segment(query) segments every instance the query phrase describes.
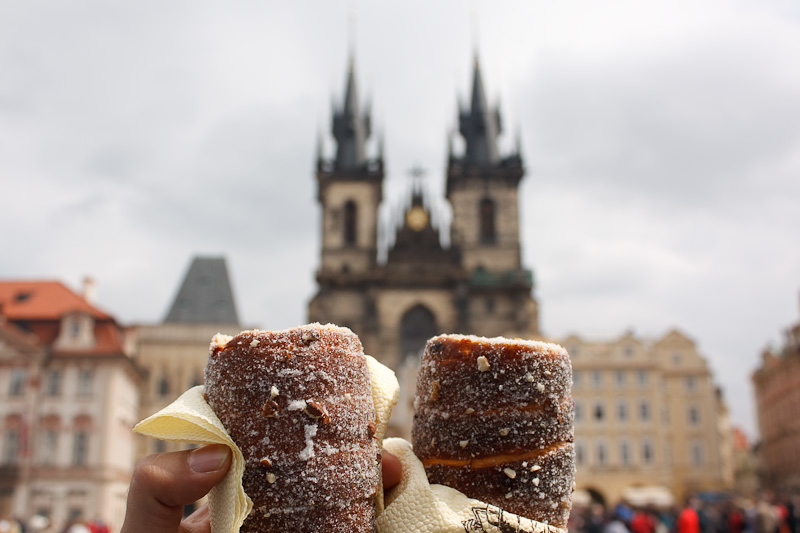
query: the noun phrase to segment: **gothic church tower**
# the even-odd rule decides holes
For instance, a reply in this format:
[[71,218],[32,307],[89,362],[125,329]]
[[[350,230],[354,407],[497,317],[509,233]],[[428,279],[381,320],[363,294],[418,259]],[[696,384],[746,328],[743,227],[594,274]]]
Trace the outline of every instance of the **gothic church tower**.
[[465,153],[459,157],[450,152],[448,160],[446,187],[446,195],[452,207],[451,243],[459,252],[462,266],[469,275],[470,294],[467,311],[469,328],[477,332],[482,329],[489,334],[507,335],[515,331],[521,336],[532,337],[539,336],[537,303],[531,296],[533,285],[532,272],[521,265],[518,188],[525,171],[519,151],[506,157],[500,156],[497,139],[503,129],[498,109],[489,107],[477,58],[474,65],[472,92],[469,109],[459,109],[459,131],[465,142]]
[[322,263],[317,279],[323,286],[340,280],[342,275],[363,274],[375,267],[377,248],[378,209],[382,198],[383,172],[382,156],[371,160],[366,156],[366,143],[371,131],[369,114],[360,110],[354,67],[352,58],[348,70],[348,76],[343,106],[339,109],[334,110],[332,132],[337,144],[336,157],[330,162],[323,158],[320,147],[317,164],[318,199],[322,206]]

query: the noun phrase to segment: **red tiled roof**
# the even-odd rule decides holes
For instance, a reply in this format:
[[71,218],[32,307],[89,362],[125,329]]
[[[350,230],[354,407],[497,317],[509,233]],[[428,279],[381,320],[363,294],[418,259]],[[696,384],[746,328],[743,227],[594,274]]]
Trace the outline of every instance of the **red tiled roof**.
[[123,353],[121,330],[112,316],[91,304],[83,297],[57,281],[0,281],[0,315],[17,324],[34,335],[45,344],[52,347],[59,334],[62,318],[66,313],[77,312],[89,313],[95,321],[94,329],[95,343],[90,349],[83,348],[74,350],[62,349],[53,352],[53,356],[66,355],[103,355]]
[[0,313],[12,320],[59,320],[65,313],[79,311],[87,312],[96,319],[111,319],[110,315],[89,303],[86,299],[71,290],[59,281],[0,281]]

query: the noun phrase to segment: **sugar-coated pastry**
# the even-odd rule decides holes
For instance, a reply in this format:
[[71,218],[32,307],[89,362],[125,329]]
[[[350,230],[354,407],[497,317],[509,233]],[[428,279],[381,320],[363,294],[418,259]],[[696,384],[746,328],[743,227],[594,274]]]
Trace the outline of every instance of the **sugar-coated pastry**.
[[428,340],[418,376],[412,437],[414,451],[423,463],[430,482],[450,486],[473,498],[482,500],[519,515],[565,529],[570,510],[575,470],[574,435],[574,410],[571,395],[572,372],[568,352],[558,345],[527,340],[456,335],[443,335]]
[[242,533],[303,532],[375,532],[375,500],[380,481],[380,451],[375,439],[375,416],[369,372],[360,339],[348,329],[330,325],[311,324],[283,331],[244,331],[233,338],[219,335],[213,340],[205,375],[206,399],[244,455],[246,464],[242,484],[255,506],[241,529]]

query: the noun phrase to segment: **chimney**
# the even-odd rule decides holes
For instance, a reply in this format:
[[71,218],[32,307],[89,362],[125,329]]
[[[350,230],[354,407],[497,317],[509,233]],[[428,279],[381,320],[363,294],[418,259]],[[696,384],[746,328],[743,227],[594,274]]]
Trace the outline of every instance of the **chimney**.
[[96,298],[96,284],[94,278],[90,276],[85,276],[83,279],[83,292],[82,296],[88,303],[94,305]]

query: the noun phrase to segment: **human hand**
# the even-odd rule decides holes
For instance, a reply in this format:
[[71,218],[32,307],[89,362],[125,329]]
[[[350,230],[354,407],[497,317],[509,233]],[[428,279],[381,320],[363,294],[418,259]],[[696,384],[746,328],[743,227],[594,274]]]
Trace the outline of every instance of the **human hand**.
[[[126,517],[120,533],[210,533],[210,517],[208,506],[204,505],[182,521],[184,506],[201,499],[224,477],[231,465],[231,453],[227,446],[215,444],[192,450],[157,454],[144,458],[135,468],[128,495]],[[400,461],[384,450],[382,462],[384,489],[388,490],[398,484],[402,474]]]

